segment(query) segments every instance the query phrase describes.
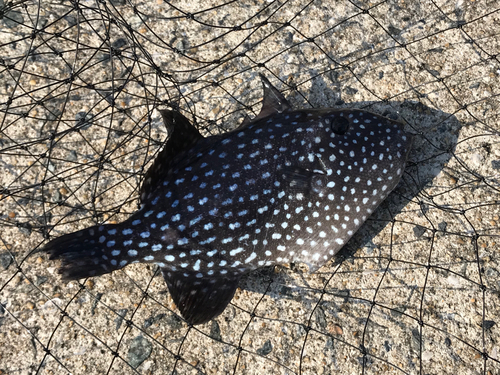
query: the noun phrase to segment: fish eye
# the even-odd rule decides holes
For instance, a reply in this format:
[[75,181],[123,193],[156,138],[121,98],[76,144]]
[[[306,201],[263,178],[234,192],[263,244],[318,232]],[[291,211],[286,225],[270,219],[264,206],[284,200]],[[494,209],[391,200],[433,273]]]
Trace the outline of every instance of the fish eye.
[[335,134],[344,135],[347,131],[349,127],[349,120],[344,117],[340,116],[335,116],[330,119],[330,127],[331,129]]

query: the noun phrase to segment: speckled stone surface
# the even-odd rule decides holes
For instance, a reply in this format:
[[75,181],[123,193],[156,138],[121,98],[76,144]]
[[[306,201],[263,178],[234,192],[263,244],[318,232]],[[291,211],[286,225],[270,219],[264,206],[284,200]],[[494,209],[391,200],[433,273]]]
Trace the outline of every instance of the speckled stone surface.
[[[500,138],[499,133],[500,51],[500,2],[492,1],[359,3],[346,1],[280,2],[256,1],[232,3],[196,1],[130,3],[119,0],[99,2],[91,1],[11,4],[0,1],[0,211],[0,374],[332,374],[499,374],[499,332]],[[156,108],[179,108],[206,136],[235,128],[247,113],[258,114],[262,97],[258,73],[262,71],[296,108],[357,107],[403,121],[416,136],[402,182],[334,260],[311,275],[304,264],[261,270],[244,278],[228,308],[212,322],[191,328],[182,320],[156,268],[150,265],[132,265],[110,275],[65,284],[57,274],[57,264],[34,252],[45,243],[44,231],[54,237],[99,223],[125,220],[137,207],[138,189],[143,175],[167,136]]]

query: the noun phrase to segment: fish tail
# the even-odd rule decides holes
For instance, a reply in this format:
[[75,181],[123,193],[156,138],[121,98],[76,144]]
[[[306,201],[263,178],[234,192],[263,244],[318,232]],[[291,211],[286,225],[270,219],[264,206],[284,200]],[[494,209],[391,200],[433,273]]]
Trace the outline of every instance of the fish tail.
[[115,241],[106,240],[105,234],[116,232],[118,224],[109,224],[105,225],[99,225],[85,229],[56,238],[47,243],[41,251],[49,254],[51,260],[56,259],[61,259],[61,265],[58,271],[64,280],[73,280],[106,274],[124,267],[128,263],[120,260],[118,256],[121,251],[114,248]]

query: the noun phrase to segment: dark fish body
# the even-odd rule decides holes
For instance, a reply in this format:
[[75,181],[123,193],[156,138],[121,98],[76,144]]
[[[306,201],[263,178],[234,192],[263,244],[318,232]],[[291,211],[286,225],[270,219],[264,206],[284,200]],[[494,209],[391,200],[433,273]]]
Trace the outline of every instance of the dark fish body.
[[404,131],[400,123],[366,111],[341,109],[291,110],[287,100],[264,77],[264,102],[262,112],[253,120],[246,119],[238,129],[222,135],[203,138],[184,116],[174,111],[161,111],[170,135],[164,149],[148,172],[141,190],[141,209],[121,224],[96,226],[57,238],[46,245],[45,250],[54,258],[62,258],[61,274],[68,280],[109,273],[133,262],[154,263],[160,266],[174,301],[187,321],[194,324],[204,323],[222,312],[231,299],[242,275],[259,267],[295,262],[307,263],[312,271],[320,267],[336,254],[399,182],[404,169],[412,137]]

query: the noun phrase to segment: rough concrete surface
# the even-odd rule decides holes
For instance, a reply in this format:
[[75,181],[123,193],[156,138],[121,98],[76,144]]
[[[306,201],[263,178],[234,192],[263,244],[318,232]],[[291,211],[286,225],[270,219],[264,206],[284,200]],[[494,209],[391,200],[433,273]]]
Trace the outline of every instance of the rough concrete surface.
[[[500,374],[499,342],[500,224],[500,1],[268,1],[102,1],[0,2],[0,347],[0,374]],[[357,107],[401,120],[416,137],[402,182],[337,256],[313,275],[301,264],[257,271],[243,280],[232,302],[220,316],[205,325],[190,327],[182,320],[156,267],[138,264],[102,277],[65,283],[57,273],[57,263],[37,251],[46,241],[43,236],[56,236],[99,223],[121,221],[137,209],[138,189],[144,174],[167,135],[156,108],[178,108],[207,135],[234,129],[248,112],[252,117],[260,111],[261,89],[258,73],[263,72],[297,108]]]

